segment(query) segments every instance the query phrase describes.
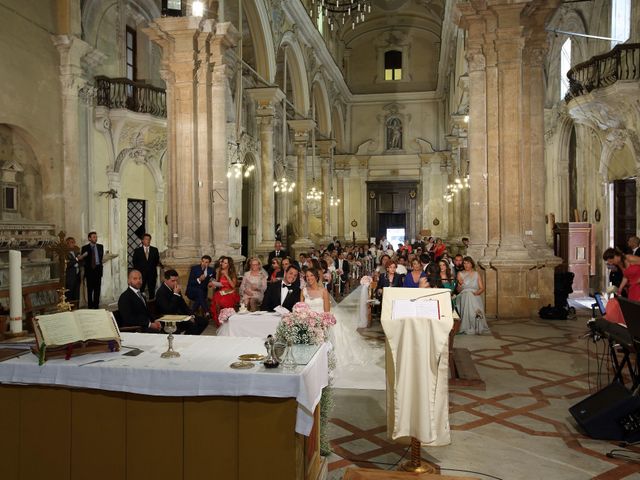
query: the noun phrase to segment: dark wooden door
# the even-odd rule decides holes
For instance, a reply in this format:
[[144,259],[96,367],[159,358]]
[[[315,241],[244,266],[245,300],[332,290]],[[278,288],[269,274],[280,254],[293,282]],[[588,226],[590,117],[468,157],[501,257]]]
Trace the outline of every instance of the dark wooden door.
[[370,181],[367,183],[368,197],[368,228],[369,236],[379,237],[386,234],[386,228],[404,228],[406,238],[410,239],[416,237],[416,204],[418,181],[390,181],[386,182]]
[[624,180],[618,180],[614,181],[614,244],[623,250],[627,250],[627,241],[629,237],[636,234],[636,179],[626,179]]

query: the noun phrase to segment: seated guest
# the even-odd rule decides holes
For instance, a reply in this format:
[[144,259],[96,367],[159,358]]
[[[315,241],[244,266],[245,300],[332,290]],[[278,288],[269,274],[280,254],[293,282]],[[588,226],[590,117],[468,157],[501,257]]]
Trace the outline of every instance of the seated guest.
[[472,258],[467,256],[463,260],[463,264],[464,270],[457,275],[458,290],[459,294],[456,298],[456,304],[461,318],[460,333],[471,334],[478,334],[491,333],[485,318],[483,301],[481,296],[485,289],[482,278],[475,269],[475,263]]
[[407,258],[403,255],[398,257],[397,262],[397,268],[396,272],[401,275],[405,276],[408,272],[407,263]]
[[186,293],[187,297],[192,301],[192,311],[196,312],[198,308],[201,308],[205,314],[209,311],[208,298],[208,289],[211,285],[211,282],[214,278],[214,270],[210,265],[212,258],[208,255],[202,255],[200,264],[191,267]]
[[403,287],[403,277],[396,273],[397,263],[393,260],[389,260],[386,264],[387,272],[380,275],[377,287],[376,295],[381,299],[383,292],[383,288],[388,287]]
[[128,287],[120,296],[118,300],[118,306],[119,314],[122,320],[122,326],[127,327],[134,326],[138,326],[146,333],[156,333],[160,332],[162,327],[160,322],[154,320],[147,306],[147,304],[140,290],[142,283],[142,276],[140,272],[136,270],[131,270],[128,275]]
[[211,303],[211,312],[212,318],[217,327],[221,326],[218,320],[219,311],[225,308],[235,308],[240,301],[240,297],[236,290],[237,282],[237,276],[233,261],[230,257],[224,256],[219,259],[219,266],[216,275],[217,281],[223,284],[217,288]]
[[[251,257],[247,263],[249,269],[243,277],[239,290],[242,303],[247,306],[249,311],[256,311],[262,303],[265,291],[267,287],[267,274],[262,268],[260,261],[255,257]],[[287,259],[282,259],[283,263]]]
[[422,265],[420,261],[416,258],[414,258],[411,263],[411,271],[404,277],[404,281],[403,286],[410,288],[420,288],[420,282],[422,279],[426,279],[426,273],[422,269]]
[[200,335],[208,325],[208,320],[202,316],[193,316],[181,293],[181,287],[178,281],[178,273],[172,269],[164,271],[164,281],[157,290],[155,298],[156,307],[159,315],[177,315],[192,316],[191,321],[177,322],[177,332],[192,335]]
[[270,273],[268,281],[271,282],[275,282],[279,279],[283,277],[284,273],[282,269],[282,259],[278,257],[274,257],[271,261],[270,268]]
[[432,250],[432,254],[435,261],[439,261],[442,256],[446,250],[446,246],[443,242],[441,238],[437,238]]
[[295,265],[291,265],[285,273],[284,279],[271,283],[267,287],[261,307],[263,311],[273,311],[277,306],[281,306],[291,311],[293,307],[300,299],[300,287],[297,281],[299,273],[298,269]]

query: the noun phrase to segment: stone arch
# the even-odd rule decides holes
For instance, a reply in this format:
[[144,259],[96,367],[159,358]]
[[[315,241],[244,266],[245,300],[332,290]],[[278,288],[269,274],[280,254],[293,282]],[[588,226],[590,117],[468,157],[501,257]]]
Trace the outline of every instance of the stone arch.
[[320,133],[328,137],[331,132],[331,114],[328,94],[323,76],[319,72],[312,81],[312,95],[314,100],[316,113],[316,121],[317,127]]
[[243,0],[243,9],[253,42],[253,46],[255,51],[256,70],[264,79],[271,83],[275,81],[276,67],[275,50],[269,20],[270,16],[263,0]]
[[[22,218],[34,221],[40,221],[45,220],[45,210],[43,202],[45,183],[40,172],[47,171],[43,169],[34,145],[34,139],[23,129],[14,125],[0,123],[0,166],[3,170],[2,177],[6,172],[11,179],[7,178],[7,185],[16,185],[18,192],[18,200],[16,212],[7,214],[15,219]],[[0,218],[1,220],[5,212],[1,212]],[[4,183],[4,179],[0,178],[0,183]]]
[[310,107],[310,96],[307,81],[306,67],[303,53],[299,43],[293,32],[289,31],[284,34],[278,50],[282,51],[286,48],[287,67],[288,77],[287,81],[291,81],[291,88],[293,95],[293,103],[297,112],[304,116],[308,114]]
[[[628,178],[636,176],[640,166],[638,160],[638,152],[636,147],[637,139],[630,137],[636,133],[631,133],[627,131],[610,131],[607,136],[607,140],[603,142],[603,146],[600,157],[599,173],[605,181],[610,182],[617,179]],[[613,165],[616,158],[622,158],[626,154],[632,158],[625,166]]]

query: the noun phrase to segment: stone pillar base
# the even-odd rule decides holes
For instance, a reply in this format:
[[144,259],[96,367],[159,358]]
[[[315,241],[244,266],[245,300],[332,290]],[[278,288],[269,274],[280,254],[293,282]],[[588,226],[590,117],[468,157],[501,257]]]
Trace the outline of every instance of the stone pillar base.
[[554,275],[555,267],[561,263],[561,259],[553,256],[538,260],[533,259],[527,260],[498,259],[480,260],[480,266],[485,269],[485,284],[486,288],[485,305],[485,312],[488,317],[511,318],[521,318],[525,319],[537,317],[539,309],[543,306],[554,303]]

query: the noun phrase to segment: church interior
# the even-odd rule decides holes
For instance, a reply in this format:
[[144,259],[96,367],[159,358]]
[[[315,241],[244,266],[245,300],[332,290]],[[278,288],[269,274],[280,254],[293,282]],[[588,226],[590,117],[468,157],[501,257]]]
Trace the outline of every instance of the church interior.
[[[631,446],[630,458],[606,456],[617,443],[593,439],[578,427],[567,409],[607,385],[612,375],[603,343],[583,338],[592,315],[590,294],[607,290],[610,274],[602,253],[609,247],[627,248],[628,238],[638,235],[640,132],[640,35],[640,1],[617,0],[0,0],[0,318],[9,316],[10,250],[20,252],[24,313],[57,304],[60,272],[55,247],[71,236],[80,247],[93,231],[104,249],[100,307],[112,308],[128,285],[134,252],[148,232],[165,269],[174,269],[184,280],[204,255],[230,258],[240,273],[246,259],[257,258],[266,265],[278,239],[294,259],[336,242],[366,249],[386,236],[395,246],[440,238],[451,256],[460,253],[473,259],[484,285],[481,295],[491,334],[454,336],[456,347],[464,348],[482,380],[482,388],[449,387],[450,446],[422,447],[422,457],[445,475],[512,480],[538,478],[609,480],[640,477],[640,449]],[[325,465],[325,479],[347,478],[349,467],[391,470],[408,458],[408,446],[388,439],[384,386],[336,388],[328,428],[331,450]],[[555,302],[558,271],[575,273],[571,302],[578,314],[567,320],[540,320],[538,310]],[[378,320],[359,332],[379,352],[386,336]],[[79,307],[91,305],[84,288],[80,288]]]

